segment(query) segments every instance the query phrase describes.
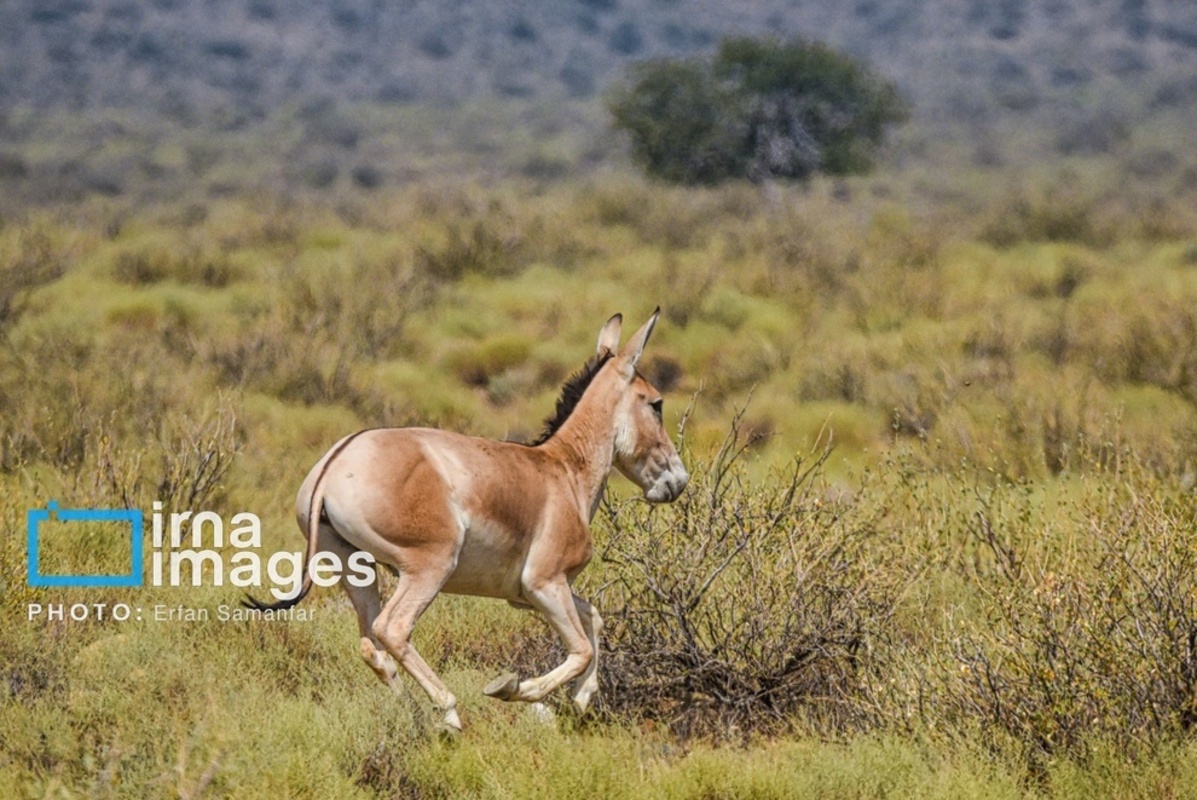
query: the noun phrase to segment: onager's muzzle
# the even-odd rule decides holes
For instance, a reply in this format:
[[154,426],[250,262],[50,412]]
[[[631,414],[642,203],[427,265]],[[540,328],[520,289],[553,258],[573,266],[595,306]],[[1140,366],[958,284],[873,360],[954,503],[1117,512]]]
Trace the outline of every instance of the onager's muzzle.
[[642,489],[645,498],[652,503],[667,503],[677,499],[689,481],[689,475],[681,459],[665,431],[662,426],[650,437],[656,440],[647,448],[633,448],[631,454],[620,452],[617,445],[615,465],[622,474]]
[[644,488],[644,495],[647,500],[654,503],[665,503],[672,502],[679,497],[689,481],[689,475],[676,451],[669,453],[663,464],[650,484]]

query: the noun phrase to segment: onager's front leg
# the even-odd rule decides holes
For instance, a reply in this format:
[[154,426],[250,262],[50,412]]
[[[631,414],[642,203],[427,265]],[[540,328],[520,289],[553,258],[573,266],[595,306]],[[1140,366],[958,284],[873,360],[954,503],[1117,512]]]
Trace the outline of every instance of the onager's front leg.
[[[587,627],[581,617],[568,583],[563,576],[541,587],[527,592],[526,596],[532,606],[542,613],[561,637],[568,654],[562,664],[542,676],[521,681],[514,673],[506,673],[493,680],[484,690],[485,694],[499,699],[512,701],[537,702],[559,686],[585,673],[595,663],[596,649]],[[585,703],[578,707],[584,711]]]
[[574,705],[580,713],[584,713],[598,690],[599,640],[603,624],[602,618],[594,607],[585,600],[575,594],[572,598],[592,650],[592,657],[587,667],[574,683],[572,697]]

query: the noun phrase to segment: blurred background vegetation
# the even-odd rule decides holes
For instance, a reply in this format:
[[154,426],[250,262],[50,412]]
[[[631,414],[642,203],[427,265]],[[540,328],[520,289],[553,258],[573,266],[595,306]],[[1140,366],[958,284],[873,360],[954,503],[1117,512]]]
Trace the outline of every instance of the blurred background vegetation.
[[[0,691],[0,794],[7,796],[611,796],[1189,796],[1197,784],[1197,593],[1193,569],[1197,461],[1197,11],[1153,0],[851,4],[588,0],[552,4],[215,1],[25,0],[0,4]],[[609,622],[599,719],[546,727],[479,694],[499,669],[541,670],[561,656],[545,626],[500,605],[443,597],[417,630],[417,644],[461,695],[468,731],[456,744],[436,741],[423,704],[385,695],[358,661],[351,613],[336,591],[314,592],[312,625],[182,625],[28,622],[27,602],[94,602],[87,590],[47,592],[25,586],[24,511],[52,499],[75,505],[253,510],[263,518],[268,548],[298,547],[290,506],[305,469],[339,436],[366,425],[432,424],[502,439],[532,437],[611,312],[643,319],[658,302],[665,309],[647,363],[696,479],[679,505],[649,510],[619,483],[595,522],[596,560],[582,582]],[[609,111],[655,58],[693,65],[756,46],[743,36],[825,42],[902,99],[905,121],[849,170],[762,170],[713,186],[682,187],[643,178]],[[213,606],[239,597],[214,586],[197,591],[114,590],[102,600]],[[72,564],[107,563],[123,544],[97,528],[62,546]]]

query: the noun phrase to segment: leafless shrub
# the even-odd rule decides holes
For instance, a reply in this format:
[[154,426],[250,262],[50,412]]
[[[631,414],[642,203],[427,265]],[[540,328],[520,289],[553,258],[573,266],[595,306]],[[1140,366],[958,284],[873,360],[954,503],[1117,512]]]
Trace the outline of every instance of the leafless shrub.
[[377,745],[365,758],[358,769],[358,776],[355,782],[357,786],[380,795],[384,794],[397,800],[423,800],[444,796],[439,793],[428,793],[423,785],[414,780],[405,770],[402,761],[396,757],[393,743],[389,747],[387,739],[381,739]]
[[829,731],[863,725],[868,714],[861,699],[872,649],[887,641],[894,604],[894,586],[873,572],[875,526],[868,514],[844,514],[840,504],[825,501],[819,476],[827,451],[795,464],[784,476],[760,486],[746,481],[741,460],[751,441],[743,436],[738,416],[721,448],[709,463],[698,465],[685,495],[670,508],[654,509],[637,500],[615,500],[604,505],[602,516],[606,537],[598,549],[601,565],[595,598],[605,615],[604,702],[609,711],[666,721],[677,735],[733,736],[782,729],[800,719]]
[[844,342],[837,342],[804,355],[806,359],[799,385],[799,396],[804,401],[834,399],[852,403],[865,401],[869,392],[869,381],[875,378],[870,369],[863,349]]
[[879,395],[885,404],[888,430],[893,438],[908,437],[925,441],[938,422],[940,416],[949,399],[941,377],[927,374],[923,371],[910,369],[889,371],[879,382]]
[[1127,382],[1144,383],[1175,392],[1191,401],[1197,398],[1197,315],[1187,298],[1179,298],[1167,291],[1153,290],[1132,302],[1121,298],[1093,310],[1105,317],[1102,325],[1079,326],[1075,337],[1078,356],[1093,365],[1098,375],[1107,382]]
[[913,437],[924,441],[936,423],[937,416],[934,411],[922,408],[909,404],[895,405],[890,411],[889,428],[895,436]]
[[521,237],[513,230],[505,230],[493,220],[480,219],[469,223],[453,224],[449,227],[446,240],[439,246],[424,246],[417,253],[417,261],[422,271],[438,281],[455,281],[469,274],[498,276],[515,274],[523,266],[516,256]]
[[12,327],[27,308],[32,290],[58,279],[66,271],[69,261],[66,254],[54,246],[50,238],[44,231],[27,230],[19,238],[15,253],[0,254],[0,333]]
[[435,285],[423,271],[399,254],[390,254],[378,259],[360,257],[341,270],[334,266],[316,273],[293,273],[285,279],[283,314],[289,329],[325,340],[339,338],[347,342],[353,355],[372,359],[394,354],[401,348],[403,331],[414,311],[423,307],[434,297]]
[[1020,747],[1033,765],[1057,753],[1083,757],[1092,741],[1112,742],[1128,753],[1197,723],[1197,556],[1190,542],[1195,520],[1191,499],[1164,485],[1126,453],[1117,466],[1121,481],[1090,480],[1074,514],[1090,540],[1085,547],[1056,549],[1038,542],[1026,505],[1011,507],[996,500],[994,494],[978,493],[969,533],[990,565],[972,576],[982,614],[958,621],[945,644],[944,656],[953,661],[932,672],[942,683],[927,713],[978,726],[992,745]]
[[189,403],[187,368],[172,356],[159,337],[148,337],[139,331],[118,331],[104,345],[95,341],[89,331],[75,327],[22,334],[12,349],[3,352],[9,362],[2,365],[18,378],[12,382],[11,395],[0,385],[0,469],[16,469],[38,462],[73,471],[94,454],[95,430],[107,423],[111,434],[122,443],[140,438],[159,429],[169,410]]
[[164,423],[162,429],[138,447],[136,442],[119,447],[102,427],[97,434],[97,479],[101,491],[128,508],[146,508],[155,500],[161,500],[165,509],[201,509],[221,494],[224,480],[243,444],[243,436],[237,427],[236,415],[231,403],[226,400],[208,417],[176,417]]
[[1095,200],[1072,190],[1053,188],[1039,195],[1026,191],[1018,192],[1008,197],[996,208],[980,233],[982,239],[998,247],[1008,247],[1023,241],[1058,241],[1077,242],[1099,247],[1107,246],[1112,239],[1112,232],[1100,217]]
[[239,272],[226,253],[218,252],[207,252],[203,248],[194,245],[185,247],[179,252],[163,247],[147,247],[127,249],[115,258],[112,268],[113,277],[120,282],[133,285],[148,285],[168,280],[217,288],[225,287],[239,277]]

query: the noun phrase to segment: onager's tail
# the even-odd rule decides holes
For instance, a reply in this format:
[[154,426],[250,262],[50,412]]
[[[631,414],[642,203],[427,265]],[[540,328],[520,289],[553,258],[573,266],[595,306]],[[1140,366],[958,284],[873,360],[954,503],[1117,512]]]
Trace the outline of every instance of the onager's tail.
[[311,589],[312,581],[309,565],[316,552],[320,520],[323,513],[324,479],[332,462],[350,442],[370,429],[366,429],[350,435],[336,445],[325,460],[314,484],[309,503],[307,523],[307,547],[303,562],[303,575],[301,587],[296,595],[271,603],[264,603],[247,595],[241,605],[255,610],[268,611],[277,611],[290,609],[304,599]]

